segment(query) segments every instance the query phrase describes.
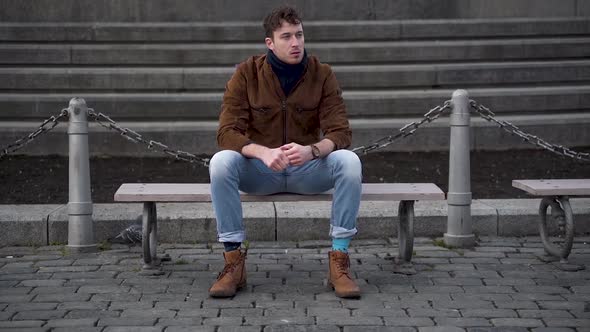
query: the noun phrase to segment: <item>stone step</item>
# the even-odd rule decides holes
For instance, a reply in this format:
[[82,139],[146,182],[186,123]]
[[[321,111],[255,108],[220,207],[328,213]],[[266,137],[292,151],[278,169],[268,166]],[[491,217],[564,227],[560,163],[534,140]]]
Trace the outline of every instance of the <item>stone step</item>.
[[[304,27],[305,35],[309,41],[381,41],[423,39],[445,39],[476,38],[573,36],[590,34],[590,17],[569,17],[567,18],[517,18],[471,19],[422,20],[348,21],[306,21]],[[146,42],[262,42],[264,33],[261,23],[257,22],[132,22],[125,23],[107,22],[0,22],[0,41],[31,42],[121,42],[125,41]]]
[[[590,57],[590,38],[573,38],[509,39],[487,40],[415,41],[355,42],[341,42],[307,43],[306,47],[309,53],[318,55],[321,61],[332,64],[365,64],[388,63],[449,62],[482,61],[532,59],[564,59],[571,58],[586,59]],[[264,44],[239,44],[235,43],[213,44],[202,43],[198,44],[155,44],[54,44],[5,43],[0,45],[0,64],[9,65],[127,65],[177,66],[184,65],[212,66],[234,65],[240,63],[253,54],[260,54],[266,51]]]
[[[217,151],[215,133],[218,125],[217,121],[182,121],[175,119],[155,122],[139,121],[117,121],[119,126],[132,129],[142,135],[143,139],[159,141],[167,145],[172,151],[181,150],[196,154],[205,154],[210,155]],[[500,115],[496,118],[512,123],[525,132],[538,136],[551,143],[570,147],[587,146],[590,141],[590,112],[576,113],[517,115]],[[449,115],[444,115],[438,119],[419,128],[414,135],[400,139],[382,150],[386,151],[446,151],[449,147]],[[164,156],[163,152],[149,151],[145,145],[135,144],[124,139],[118,132],[107,129],[92,121],[89,131],[90,155],[117,156]],[[506,132],[493,123],[488,122],[477,115],[472,114],[471,149],[485,150],[530,149],[534,146],[513,135]],[[398,133],[400,128],[409,123],[419,121],[422,118],[352,119],[353,139],[352,148],[370,144],[381,138]],[[19,151],[18,154],[37,155],[68,155],[67,123],[60,123],[55,129],[39,137]],[[0,148],[3,148],[35,130],[39,126],[39,122],[25,121],[0,121]]]
[[[81,97],[85,99],[89,107],[119,120],[147,121],[186,120],[216,120],[219,113],[222,96],[222,92],[210,93],[93,93],[82,91],[73,91],[66,93],[0,93],[0,120],[42,120],[59,113],[61,109],[67,107],[69,100],[73,97]],[[552,112],[556,114],[567,112],[581,112],[590,110],[590,85],[579,85],[565,86],[528,87],[476,88],[469,89],[470,97],[499,114],[539,114]],[[415,89],[411,90],[399,90],[345,91],[343,95],[349,115],[353,118],[362,117],[391,117],[418,116],[427,112],[430,108],[440,105],[452,95],[453,89]]]
[[[409,88],[415,87],[440,88],[459,86],[464,88],[499,85],[569,83],[590,81],[590,60],[559,60],[549,61],[506,62],[398,65],[379,65],[333,66],[342,89]],[[0,68],[0,89],[4,90],[28,92],[32,90],[58,91],[63,90],[101,90],[113,92],[127,90],[140,91],[144,90],[159,91],[223,91],[227,82],[234,71],[234,67],[167,67],[163,68],[137,67],[28,67],[17,67]]]
[[[65,21],[88,22],[113,22],[210,21],[214,22],[243,20],[260,21],[273,8],[279,5],[277,1],[263,0],[242,1],[220,0],[177,0],[173,2],[162,0],[129,0],[125,1],[109,0],[100,1],[92,0],[63,0],[59,1],[47,0],[26,1],[0,0],[0,21],[7,22],[61,22]],[[370,20],[424,18],[473,18],[496,17],[549,17],[590,16],[590,6],[586,1],[572,0],[564,0],[557,2],[553,0],[515,0],[507,1],[471,0],[467,2],[463,0],[406,0],[384,1],[353,1],[331,0],[318,1],[306,0],[293,0],[288,2],[299,9],[306,20]]]

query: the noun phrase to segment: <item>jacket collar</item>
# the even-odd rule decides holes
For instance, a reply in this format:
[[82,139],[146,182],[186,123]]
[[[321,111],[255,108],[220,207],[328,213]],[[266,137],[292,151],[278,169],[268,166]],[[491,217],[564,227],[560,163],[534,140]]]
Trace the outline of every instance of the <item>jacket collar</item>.
[[306,50],[304,48],[304,54],[301,62],[297,64],[288,64],[282,61],[275,55],[273,51],[269,49],[267,52],[267,61],[271,66],[273,70],[279,77],[288,76],[300,76],[304,71],[306,67],[308,59]]
[[270,50],[267,51],[266,61],[271,69],[270,71],[278,80],[281,89],[285,98],[288,96],[299,82],[302,80],[307,68],[308,58],[305,49],[303,58],[300,63],[291,65],[283,62]]

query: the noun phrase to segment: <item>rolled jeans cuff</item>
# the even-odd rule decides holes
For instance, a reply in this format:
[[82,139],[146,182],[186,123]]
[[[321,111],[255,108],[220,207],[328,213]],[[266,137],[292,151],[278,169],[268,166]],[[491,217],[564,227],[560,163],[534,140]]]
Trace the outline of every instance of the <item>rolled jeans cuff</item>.
[[342,227],[330,225],[330,234],[331,238],[349,238],[353,236],[357,233],[357,231],[356,227],[352,229],[349,230]]
[[243,231],[234,231],[232,232],[227,232],[219,234],[218,238],[218,242],[243,242],[245,238],[245,232]]

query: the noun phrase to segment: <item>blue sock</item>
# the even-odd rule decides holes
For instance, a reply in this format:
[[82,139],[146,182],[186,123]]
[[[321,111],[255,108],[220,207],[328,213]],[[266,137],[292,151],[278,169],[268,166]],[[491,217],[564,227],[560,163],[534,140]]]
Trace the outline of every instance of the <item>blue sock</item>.
[[347,253],[348,252],[348,248],[352,238],[333,238],[332,243],[332,250],[335,251],[339,251]]
[[223,242],[224,247],[224,251],[227,252],[235,250],[239,248],[241,244],[241,242]]

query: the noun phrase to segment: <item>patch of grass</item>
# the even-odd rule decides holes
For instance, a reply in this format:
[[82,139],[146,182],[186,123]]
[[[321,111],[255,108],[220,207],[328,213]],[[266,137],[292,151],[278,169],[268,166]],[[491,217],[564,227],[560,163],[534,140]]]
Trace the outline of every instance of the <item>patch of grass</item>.
[[423,269],[423,271],[433,271],[434,269],[435,268],[431,265],[426,264]]
[[51,246],[63,246],[67,244],[62,242],[57,241],[53,241],[48,244]]
[[464,250],[463,250],[460,248],[453,246],[448,245],[443,241],[445,240],[438,238],[440,239],[434,239],[433,241],[433,245],[444,248],[448,249],[455,252],[460,256],[464,256]]
[[175,261],[175,265],[184,265],[189,264],[189,262],[183,259],[179,259]]
[[59,250],[59,251],[62,256],[66,256],[70,253],[69,252],[68,248],[64,245],[62,245]]
[[34,250],[36,250],[41,246],[38,243],[34,242],[30,241],[32,242],[27,243],[26,247],[30,247]]
[[106,251],[111,250],[111,243],[105,240],[103,240],[97,245],[97,249],[100,251]]
[[444,241],[444,239],[440,239],[440,238],[438,239],[434,239],[433,241],[433,245],[436,246],[444,248],[451,250],[456,249],[456,247],[447,245]]

